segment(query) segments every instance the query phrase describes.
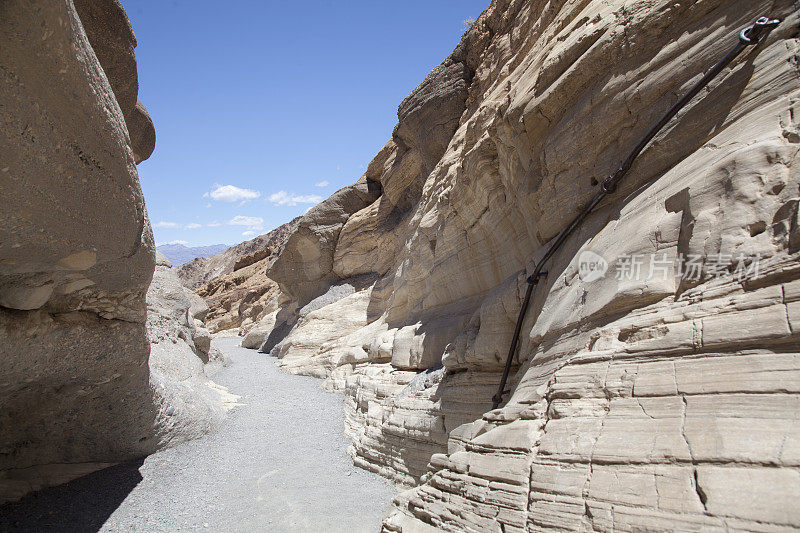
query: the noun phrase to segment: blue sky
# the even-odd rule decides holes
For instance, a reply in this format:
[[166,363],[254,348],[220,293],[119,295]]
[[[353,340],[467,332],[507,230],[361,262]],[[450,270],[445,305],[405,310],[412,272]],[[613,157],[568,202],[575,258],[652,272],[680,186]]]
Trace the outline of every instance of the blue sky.
[[310,206],[358,179],[371,159],[392,135],[398,104],[454,49],[464,30],[464,19],[477,17],[490,0],[448,0],[303,2],[172,0],[123,0],[138,40],[139,99],[146,105],[155,123],[157,138],[155,153],[138,167],[149,214],[158,243],[185,241],[188,245],[235,244],[271,229],[305,212]]

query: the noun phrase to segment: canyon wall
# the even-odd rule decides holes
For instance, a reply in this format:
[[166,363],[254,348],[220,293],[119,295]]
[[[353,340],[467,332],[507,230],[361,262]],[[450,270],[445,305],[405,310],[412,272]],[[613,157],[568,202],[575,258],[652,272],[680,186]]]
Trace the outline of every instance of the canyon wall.
[[[359,181],[306,213],[267,273],[286,297],[261,348],[278,357],[284,371],[326,378],[326,387],[344,392],[353,461],[405,486],[383,523],[386,531],[688,530],[771,531],[800,527],[800,416],[800,172],[795,161],[799,147],[798,3],[790,1],[494,0],[448,57],[400,104],[395,132]],[[762,15],[780,18],[782,23],[745,52],[671,123],[640,156],[618,191],[606,198],[548,264],[524,323],[504,405],[491,410],[528,276],[553,239],[597,192],[598,182],[613,173],[642,135],[715,62],[737,42],[737,32]],[[582,275],[586,263],[608,267],[605,276]]]
[[199,258],[182,265],[178,270],[178,275],[186,286],[195,290],[208,304],[210,309],[205,319],[211,332],[216,333],[227,330],[234,330],[243,337],[255,329],[245,343],[246,347],[258,348],[263,340],[265,329],[271,329],[274,322],[273,315],[282,300],[277,284],[266,276],[265,270],[281,251],[287,237],[296,228],[299,217],[262,235],[234,246],[223,252],[207,258]]
[[[58,483],[111,464],[145,455],[160,447],[205,433],[218,423],[226,396],[204,381],[185,381],[203,371],[201,358],[179,360],[174,353],[151,354],[147,326],[159,311],[177,320],[182,312],[188,329],[189,299],[164,301],[149,311],[146,303],[155,297],[160,285],[151,286],[155,265],[153,238],[135,165],[150,156],[155,144],[155,129],[143,105],[139,102],[134,33],[119,0],[67,0],[51,1],[9,0],[0,3],[0,196],[3,206],[0,210],[0,502],[40,487]],[[177,325],[162,336],[178,335]],[[198,349],[187,328],[184,335]]]
[[272,253],[276,253],[281,247],[282,243],[293,230],[299,217],[274,229],[269,232],[231,247],[224,251],[208,257],[198,257],[179,266],[177,273],[182,282],[191,289],[196,290],[208,284],[219,277],[233,272],[245,266],[242,261],[247,258],[263,252],[269,249]]

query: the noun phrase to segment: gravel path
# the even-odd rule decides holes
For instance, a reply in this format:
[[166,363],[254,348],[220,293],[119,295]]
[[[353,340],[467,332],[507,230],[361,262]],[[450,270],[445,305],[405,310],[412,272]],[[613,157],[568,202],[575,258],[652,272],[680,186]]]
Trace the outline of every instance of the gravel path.
[[317,379],[282,374],[271,357],[238,347],[239,338],[219,338],[213,342],[232,357],[234,364],[215,375],[214,381],[227,387],[244,404],[231,411],[223,427],[211,436],[159,452],[137,462],[110,468],[61,486],[44,490],[0,510],[0,530],[119,531],[171,532],[178,531],[294,531],[335,532],[378,531],[383,514],[395,493],[393,487],[384,479],[353,466],[345,451],[350,441],[343,435],[342,396],[323,391]]

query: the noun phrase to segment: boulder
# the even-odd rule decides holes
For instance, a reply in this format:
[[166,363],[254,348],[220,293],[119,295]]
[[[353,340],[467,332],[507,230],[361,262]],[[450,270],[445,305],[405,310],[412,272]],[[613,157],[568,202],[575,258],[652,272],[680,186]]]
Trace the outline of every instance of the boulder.
[[[206,360],[211,348],[211,340],[212,338],[210,332],[205,328],[196,326],[194,330],[192,338],[196,348],[199,352],[198,354],[201,358]],[[206,359],[201,355],[199,354],[206,354]]]
[[135,107],[126,117],[126,122],[130,136],[130,140],[136,165],[149,158],[155,148],[156,140],[156,135],[153,121],[144,105],[138,100]]
[[184,293],[190,303],[189,313],[192,318],[199,321],[204,322],[209,310],[209,307],[205,300],[195,292],[184,287]]
[[278,310],[275,310],[253,326],[244,336],[241,343],[241,347],[252,349],[259,349],[267,338],[274,327]]

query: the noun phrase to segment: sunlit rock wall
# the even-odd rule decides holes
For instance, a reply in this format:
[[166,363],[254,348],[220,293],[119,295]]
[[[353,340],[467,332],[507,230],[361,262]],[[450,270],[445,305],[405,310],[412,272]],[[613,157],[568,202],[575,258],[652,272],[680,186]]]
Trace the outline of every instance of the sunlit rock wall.
[[[493,1],[454,51],[399,107],[397,128],[359,183],[381,184],[377,199],[329,224],[322,205],[304,217],[269,276],[296,301],[286,304],[266,345],[288,371],[327,378],[327,386],[346,392],[347,427],[356,463],[414,488],[399,495],[383,526],[390,531],[417,531],[429,526],[451,531],[594,530],[773,530],[800,526],[796,495],[800,493],[800,348],[800,243],[798,145],[798,3],[789,1],[543,1]],[[504,406],[490,411],[525,286],[524,279],[551,240],[597,191],[598,182],[613,172],[648,128],[714,63],[736,43],[738,31],[763,14],[783,20],[758,46],[750,47],[655,139],[639,158],[619,190],[603,202],[551,260],[528,313]],[[588,250],[601,256],[609,268],[604,277],[589,282],[577,275]]]

